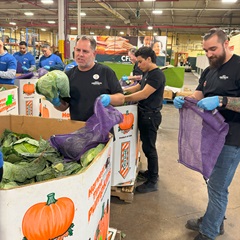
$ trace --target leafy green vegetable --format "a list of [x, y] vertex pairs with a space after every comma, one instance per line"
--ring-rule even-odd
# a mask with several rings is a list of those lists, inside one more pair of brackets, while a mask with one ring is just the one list
[[92, 148], [87, 151], [81, 156], [81, 160], [80, 161], [82, 166], [84, 167], [88, 166], [97, 155], [102, 151], [105, 146], [104, 144], [99, 144], [97, 147], [93, 148]]
[[29, 138], [25, 137], [27, 138], [23, 138], [15, 142], [14, 141], [13, 148], [16, 152], [20, 154], [23, 153], [35, 153], [37, 150], [39, 146], [39, 142], [36, 140]]
[[46, 163], [46, 159], [44, 157], [40, 157], [29, 163], [25, 162], [17, 163], [19, 164], [14, 164], [7, 162], [4, 163], [3, 170], [3, 178], [9, 181], [11, 181], [24, 182], [25, 180], [33, 178], [38, 173], [42, 171], [45, 167]]
[[66, 97], [70, 97], [70, 93], [69, 95], [70, 90], [69, 85], [69, 81], [67, 75], [63, 72], [59, 70], [54, 70], [50, 72], [49, 72], [41, 77], [39, 79], [36, 84], [36, 91], [40, 94], [44, 95], [45, 97], [51, 101], [52, 101], [52, 99], [57, 97], [59, 93], [59, 95], [63, 98]]
[[0, 183], [0, 189], [9, 189], [17, 187], [19, 185], [15, 182], [10, 182], [6, 180], [3, 179]]

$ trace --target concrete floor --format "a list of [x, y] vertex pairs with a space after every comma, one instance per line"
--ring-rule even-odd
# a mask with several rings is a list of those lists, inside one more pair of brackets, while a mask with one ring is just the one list
[[[140, 194], [135, 191], [133, 203], [126, 203], [116, 197], [111, 197], [111, 209], [110, 226], [119, 230], [127, 236], [123, 240], [193, 240], [197, 233], [185, 228], [185, 224], [188, 219], [197, 218], [203, 215], [205, 211], [207, 202], [207, 188], [201, 174], [189, 169], [177, 162], [178, 156], [178, 112], [171, 103], [164, 105], [162, 110], [163, 120], [158, 132], [157, 146], [159, 157], [159, 168], [160, 172], [159, 187], [159, 191], [146, 194]], [[240, 189], [239, 185], [240, 173], [239, 167], [229, 190], [229, 202], [226, 215], [227, 219], [225, 222], [225, 235], [217, 237], [217, 240], [240, 240]], [[194, 90], [198, 80], [192, 73], [185, 73], [184, 86]], [[146, 166], [146, 159], [142, 153], [141, 160], [143, 170]]]

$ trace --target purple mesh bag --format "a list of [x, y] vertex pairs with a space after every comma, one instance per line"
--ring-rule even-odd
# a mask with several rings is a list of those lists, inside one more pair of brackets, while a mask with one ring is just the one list
[[48, 70], [47, 70], [43, 68], [40, 68], [37, 70], [38, 74], [38, 78], [39, 78], [48, 73]]
[[228, 124], [224, 122], [224, 118], [217, 110], [211, 111], [204, 111], [196, 106], [197, 100], [189, 98], [185, 98], [185, 102], [182, 109], [179, 110], [180, 114], [179, 133], [178, 140], [179, 162], [189, 168], [199, 172], [206, 178], [209, 178], [216, 163], [218, 157], [224, 145], [226, 136], [229, 128]]
[[16, 77], [16, 79], [30, 79], [34, 77], [34, 76], [33, 72], [28, 72], [30, 73], [21, 74], [21, 75]]
[[22, 65], [18, 60], [17, 63], [16, 73], [23, 73], [22, 66]]
[[113, 126], [123, 121], [123, 115], [118, 110], [111, 106], [105, 107], [101, 104], [100, 97], [98, 97], [95, 102], [94, 109], [94, 114], [86, 121], [86, 125], [82, 128], [74, 132], [69, 134], [55, 135], [51, 136], [49, 140], [52, 146], [60, 152], [64, 156], [65, 160], [70, 161], [79, 161], [82, 154], [91, 148], [96, 147], [100, 143], [104, 143], [108, 142], [109, 138], [109, 133]]

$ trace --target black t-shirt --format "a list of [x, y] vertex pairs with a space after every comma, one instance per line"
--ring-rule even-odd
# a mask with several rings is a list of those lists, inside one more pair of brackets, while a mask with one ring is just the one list
[[[234, 54], [231, 59], [220, 67], [219, 69], [214, 69], [206, 68], [200, 77], [199, 84], [196, 90], [203, 91], [204, 97], [219, 96], [240, 97], [240, 57]], [[240, 113], [236, 112], [223, 108], [218, 108], [219, 112], [222, 114], [226, 121], [229, 125], [229, 132], [226, 138], [225, 145], [240, 146]]]
[[163, 95], [165, 85], [166, 79], [165, 81], [165, 76], [162, 71], [158, 68], [156, 68], [146, 73], [145, 74], [139, 84], [141, 85], [141, 89], [143, 89], [144, 88], [146, 84], [148, 84], [152, 87], [156, 89], [157, 90], [146, 99], [139, 101], [138, 105], [139, 107], [140, 108], [146, 111], [157, 111], [162, 109]]
[[94, 103], [97, 97], [98, 97], [102, 94], [107, 94], [124, 93], [114, 71], [107, 66], [99, 64], [100, 63], [95, 63], [94, 67], [88, 71], [80, 71], [77, 66], [73, 68], [66, 73], [69, 79], [70, 87], [70, 97], [71, 95], [70, 104], [70, 115], [72, 120], [86, 121], [90, 117], [94, 114]]

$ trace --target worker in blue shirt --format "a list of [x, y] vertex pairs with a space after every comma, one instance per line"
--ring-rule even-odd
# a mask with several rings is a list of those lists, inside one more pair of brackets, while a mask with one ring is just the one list
[[64, 64], [61, 59], [60, 57], [55, 54], [52, 53], [49, 44], [48, 46], [47, 44], [42, 46], [42, 51], [43, 55], [40, 59], [39, 64], [39, 68], [43, 68], [49, 71], [56, 70], [64, 70]]
[[0, 39], [0, 84], [9, 84], [13, 85], [14, 83], [15, 78], [16, 74], [17, 63], [15, 58], [5, 50], [4, 49], [3, 43]]
[[14, 53], [13, 56], [16, 58], [17, 62], [17, 73], [25, 73], [33, 71], [36, 69], [35, 59], [33, 55], [31, 53], [27, 52], [27, 44], [25, 41], [21, 41], [19, 44], [19, 52]]
[[75, 60], [73, 61], [67, 65], [65, 67], [64, 72], [66, 72], [73, 68], [73, 67], [77, 66], [77, 64]]

